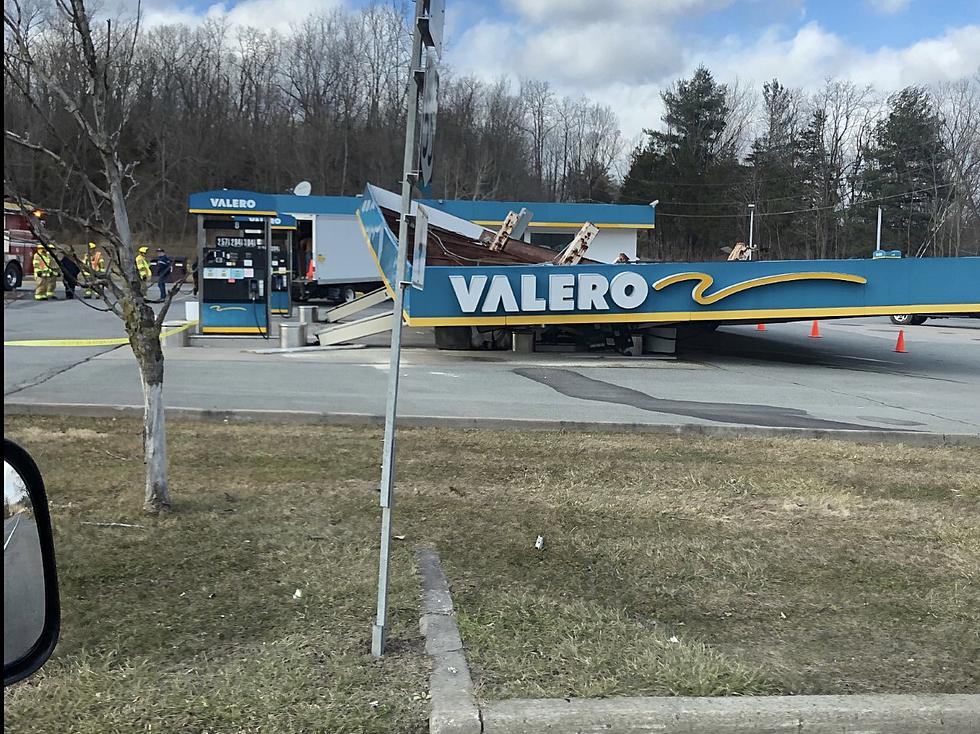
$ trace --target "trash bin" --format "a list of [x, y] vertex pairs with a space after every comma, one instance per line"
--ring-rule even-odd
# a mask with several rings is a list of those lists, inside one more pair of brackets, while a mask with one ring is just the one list
[[279, 325], [280, 347], [284, 349], [303, 347], [307, 345], [306, 337], [307, 329], [307, 324], [299, 322], [283, 322]]
[[186, 326], [188, 322], [182, 321], [167, 321], [162, 326], [162, 340], [163, 346], [172, 347], [185, 347], [189, 345], [190, 328], [180, 328]]

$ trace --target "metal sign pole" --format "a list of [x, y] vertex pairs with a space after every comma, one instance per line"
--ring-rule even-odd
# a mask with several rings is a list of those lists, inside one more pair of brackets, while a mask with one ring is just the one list
[[380, 496], [382, 512], [376, 619], [372, 631], [372, 653], [376, 658], [383, 655], [385, 646], [392, 507], [394, 496], [395, 456], [395, 426], [399, 380], [403, 309], [408, 241], [408, 222], [411, 211], [412, 179], [415, 169], [415, 145], [419, 88], [415, 71], [421, 67], [422, 40], [416, 11], [409, 82], [407, 120], [405, 143], [399, 236], [392, 332], [391, 340]]
[[877, 211], [877, 221], [876, 244], [876, 250], [881, 250], [881, 240], [882, 218], [882, 208], [878, 206]]

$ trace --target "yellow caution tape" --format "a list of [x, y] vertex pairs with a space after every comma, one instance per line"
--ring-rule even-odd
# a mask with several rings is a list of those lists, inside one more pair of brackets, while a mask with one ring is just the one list
[[[39, 347], [83, 347], [116, 346], [128, 344], [129, 338], [118, 338], [88, 339], [63, 339], [41, 340], [24, 340], [4, 341], [4, 346]], [[161, 333], [161, 338], [167, 337], [189, 329], [199, 322], [195, 320], [184, 324], [179, 327]]]

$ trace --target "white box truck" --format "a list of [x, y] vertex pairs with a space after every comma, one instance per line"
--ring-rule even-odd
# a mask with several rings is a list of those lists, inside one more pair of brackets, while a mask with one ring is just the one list
[[382, 288], [381, 277], [370, 250], [365, 244], [355, 213], [361, 202], [361, 197], [303, 197], [291, 195], [283, 195], [279, 197], [279, 212], [293, 215], [298, 222], [293, 247], [294, 276], [291, 295], [295, 301], [324, 300], [331, 302], [344, 302], [352, 300], [358, 294]]

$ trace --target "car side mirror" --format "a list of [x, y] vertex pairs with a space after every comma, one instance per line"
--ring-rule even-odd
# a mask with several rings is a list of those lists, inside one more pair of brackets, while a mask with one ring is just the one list
[[4, 686], [20, 681], [37, 671], [51, 655], [56, 645], [60, 629], [60, 610], [52, 532], [47, 500], [41, 475], [30, 454], [11, 440], [4, 438], [4, 572]]

